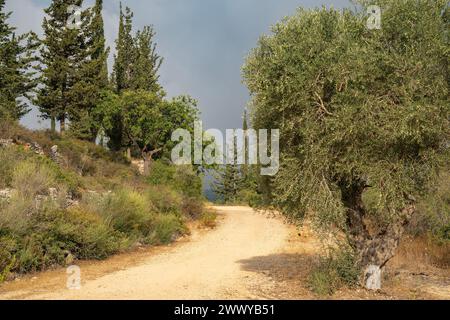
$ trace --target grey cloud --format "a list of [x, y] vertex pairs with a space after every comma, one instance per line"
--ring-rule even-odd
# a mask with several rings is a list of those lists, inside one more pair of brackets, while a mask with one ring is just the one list
[[[270, 27], [285, 16], [293, 14], [297, 7], [333, 6], [338, 8], [350, 5], [348, 0], [321, 1], [307, 0], [180, 0], [153, 0], [149, 1], [135, 0], [123, 0], [123, 6], [129, 6], [134, 12], [136, 29], [141, 28], [145, 25], [153, 25], [156, 31], [159, 52], [165, 59], [161, 72], [161, 81], [170, 96], [189, 94], [198, 99], [205, 127], [222, 129], [240, 127], [243, 109], [248, 101], [248, 92], [241, 82], [241, 69], [245, 56], [256, 43], [260, 35], [270, 31]], [[42, 15], [41, 9], [48, 5], [48, 1], [16, 0], [7, 2], [7, 7], [15, 11], [13, 22], [21, 31], [26, 29], [41, 30]], [[107, 41], [113, 53], [118, 27], [119, 0], [105, 0], [104, 18]], [[37, 127], [30, 116], [24, 121], [28, 126]], [[88, 0], [85, 5], [90, 5], [94, 0]]]

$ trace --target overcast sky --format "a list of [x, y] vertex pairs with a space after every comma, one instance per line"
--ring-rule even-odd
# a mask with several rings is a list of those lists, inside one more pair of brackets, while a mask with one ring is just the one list
[[[248, 52], [255, 46], [260, 35], [270, 31], [270, 27], [285, 16], [293, 14], [297, 7], [333, 6], [338, 9], [351, 4], [348, 0], [173, 0], [122, 0], [123, 6], [129, 6], [134, 12], [134, 20], [135, 30], [147, 25], [153, 25], [157, 34], [156, 38], [159, 53], [165, 60], [160, 72], [161, 82], [169, 96], [189, 94], [198, 100], [205, 128], [231, 129], [241, 127], [243, 110], [249, 100], [248, 92], [241, 79], [241, 67]], [[42, 35], [43, 8], [49, 6], [50, 0], [6, 0], [6, 9], [14, 12], [10, 21], [21, 33], [31, 30]], [[119, 10], [119, 0], [104, 0], [104, 17], [107, 40], [112, 52], [110, 59], [111, 65], [114, 49], [114, 41], [118, 32]], [[40, 128], [48, 125], [37, 120], [37, 110], [33, 111], [21, 121], [30, 128]], [[85, 6], [92, 5], [93, 0], [85, 1]]]

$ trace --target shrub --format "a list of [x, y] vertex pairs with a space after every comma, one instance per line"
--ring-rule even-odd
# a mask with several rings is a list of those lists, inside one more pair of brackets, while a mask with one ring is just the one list
[[7, 230], [8, 233], [15, 236], [3, 237], [1, 241], [4, 250], [0, 252], [0, 267], [6, 268], [8, 261], [12, 261], [13, 256], [17, 258], [13, 270], [21, 273], [40, 270], [55, 265], [64, 265], [69, 256], [73, 259], [102, 259], [118, 251], [121, 247], [120, 235], [105, 224], [100, 217], [95, 214], [83, 211], [79, 208], [66, 211], [50, 206], [45, 206], [28, 218], [30, 220], [22, 230]]
[[188, 231], [179, 217], [173, 214], [160, 214], [155, 217], [154, 223], [154, 228], [153, 230], [146, 240], [147, 243], [159, 245], [163, 244], [167, 244], [173, 241], [178, 237], [186, 233]]
[[155, 187], [151, 186], [145, 194], [147, 198], [156, 208], [158, 212], [163, 213], [170, 213], [179, 214], [181, 213], [182, 201], [181, 196], [171, 188], [166, 186], [161, 186]]
[[181, 210], [183, 215], [191, 219], [198, 219], [202, 215], [204, 207], [202, 202], [198, 199], [194, 197], [185, 197], [182, 202], [182, 206]]
[[217, 214], [214, 210], [210, 209], [205, 209], [207, 210], [203, 210], [203, 211], [200, 218], [200, 223], [205, 227], [210, 228], [214, 228], [216, 225]]
[[30, 217], [34, 215], [37, 211], [36, 203], [34, 199], [25, 197], [15, 193], [9, 201], [1, 206], [0, 219], [0, 231], [7, 231], [18, 235], [23, 236], [27, 234], [31, 224], [32, 224]]
[[16, 261], [15, 254], [17, 250], [17, 240], [9, 236], [0, 236], [0, 283], [7, 279], [10, 272], [16, 265]]
[[56, 178], [55, 172], [53, 171], [47, 166], [29, 160], [21, 162], [16, 166], [13, 172], [11, 185], [14, 189], [18, 191], [21, 196], [28, 197], [32, 197], [39, 194], [47, 194], [49, 188], [55, 186]]
[[349, 249], [346, 248], [339, 251], [335, 250], [331, 251], [328, 257], [322, 258], [317, 267], [312, 272], [309, 277], [308, 281], [312, 291], [321, 296], [334, 294], [333, 293], [342, 286], [353, 286], [357, 285], [360, 274], [360, 269], [356, 261], [354, 253]]
[[13, 175], [14, 168], [17, 163], [26, 159], [29, 157], [29, 154], [19, 147], [15, 146], [11, 146], [4, 148], [0, 148], [0, 188], [6, 188], [11, 186]]
[[185, 197], [194, 198], [198, 198], [198, 199], [202, 197], [202, 179], [197, 174], [194, 170], [193, 166], [188, 165], [186, 166], [177, 166], [175, 171], [174, 178], [174, 184], [177, 190], [181, 192]]
[[147, 236], [151, 230], [152, 225], [153, 213], [152, 215], [153, 208], [152, 204], [143, 196], [135, 191], [123, 189], [107, 195], [99, 199], [94, 198], [90, 202], [92, 210], [102, 216], [110, 226], [119, 231], [134, 238], [138, 238]]
[[147, 182], [152, 185], [169, 185], [173, 184], [175, 172], [175, 168], [164, 163], [160, 160], [152, 162], [151, 172], [147, 178]]
[[170, 186], [183, 195], [189, 197], [201, 198], [202, 194], [202, 181], [195, 171], [193, 166], [188, 165], [184, 166], [174, 166], [166, 164], [160, 160], [154, 162], [152, 165], [152, 169], [150, 175], [146, 178], [149, 184], [158, 186], [163, 185]]

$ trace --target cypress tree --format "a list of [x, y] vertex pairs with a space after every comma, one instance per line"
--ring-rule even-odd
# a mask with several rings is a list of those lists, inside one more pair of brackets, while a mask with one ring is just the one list
[[83, 25], [87, 35], [85, 44], [81, 59], [82, 63], [78, 74], [79, 78], [73, 90], [75, 107], [71, 112], [71, 130], [72, 134], [79, 138], [94, 141], [99, 133], [101, 120], [96, 116], [96, 108], [100, 101], [102, 93], [109, 87], [108, 79], [107, 60], [109, 52], [109, 48], [105, 48], [104, 24], [102, 14], [103, 0], [96, 0], [95, 6], [86, 13], [86, 23]]
[[131, 84], [131, 89], [136, 90], [142, 90], [154, 92], [158, 92], [161, 88], [158, 82], [159, 78], [158, 72], [163, 60], [156, 52], [156, 44], [153, 40], [155, 33], [151, 26], [145, 26], [142, 31], [138, 31], [134, 40], [135, 51], [135, 60], [132, 65]]
[[35, 61], [34, 52], [38, 45], [37, 37], [32, 33], [25, 34], [17, 37], [14, 32], [15, 28], [10, 26], [7, 21], [12, 13], [4, 12], [5, 0], [0, 0], [0, 117], [18, 120], [29, 111], [29, 106], [26, 101], [30, 99], [33, 90], [36, 85], [35, 79], [33, 78], [34, 72], [30, 71], [33, 63]]
[[[116, 41], [116, 53], [114, 57], [114, 62], [112, 78], [112, 85], [116, 93], [119, 94], [123, 91], [131, 88], [131, 81], [132, 65], [135, 55], [132, 31], [132, 24], [133, 14], [127, 6], [124, 14], [121, 3], [120, 5], [120, 16], [118, 37]], [[105, 132], [109, 138], [108, 147], [115, 151], [119, 151], [123, 149], [123, 147], [130, 144], [127, 140], [123, 131], [123, 126], [122, 119], [118, 118], [114, 119], [114, 125]], [[128, 156], [130, 156], [130, 151], [128, 151]]]
[[[216, 171], [215, 178], [216, 182], [213, 186], [214, 192], [226, 203], [233, 203], [239, 200], [239, 193], [242, 189], [243, 183], [243, 177], [241, 172], [240, 167], [237, 163], [237, 153], [235, 153], [234, 158], [234, 164], [229, 164]], [[234, 150], [237, 150], [237, 142], [235, 137], [233, 141], [234, 145]]]
[[127, 6], [124, 13], [122, 9], [122, 5], [120, 5], [120, 15], [118, 39], [116, 41], [116, 50], [115, 61], [113, 71], [113, 83], [115, 87], [116, 93], [121, 93], [121, 91], [131, 88], [131, 83], [132, 65], [135, 58], [134, 42], [132, 34], [132, 24], [133, 14]]

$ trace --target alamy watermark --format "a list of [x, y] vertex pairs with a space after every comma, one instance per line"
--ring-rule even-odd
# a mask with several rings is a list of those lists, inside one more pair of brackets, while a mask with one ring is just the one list
[[381, 8], [376, 5], [372, 5], [367, 8], [367, 14], [369, 15], [366, 26], [370, 30], [377, 30], [381, 29], [381, 23], [382, 15]]
[[66, 25], [68, 29], [81, 29], [82, 23], [81, 19], [82, 13], [82, 8], [79, 6], [73, 5], [69, 5], [67, 8], [67, 12], [69, 15]]
[[279, 170], [279, 143], [280, 133], [278, 129], [269, 130], [265, 129], [258, 130], [252, 129], [245, 130], [241, 129], [227, 129], [225, 137], [221, 131], [217, 129], [211, 129], [204, 131], [201, 120], [194, 123], [194, 138], [187, 129], [178, 129], [172, 133], [172, 141], [178, 143], [172, 150], [171, 158], [173, 163], [177, 165], [188, 165], [186, 164], [207, 165], [261, 165], [260, 174], [267, 176], [273, 176], [277, 174]]
[[79, 266], [73, 265], [69, 266], [66, 270], [67, 276], [68, 274], [66, 285], [67, 289], [72, 290], [80, 290], [81, 288], [81, 270]]

